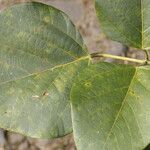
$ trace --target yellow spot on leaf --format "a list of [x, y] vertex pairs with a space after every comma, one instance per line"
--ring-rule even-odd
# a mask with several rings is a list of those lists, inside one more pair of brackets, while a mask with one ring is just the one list
[[50, 19], [47, 15], [45, 18], [44, 16], [44, 21], [47, 23], [51, 22], [50, 21]]
[[31, 97], [36, 99], [40, 97], [37, 95], [34, 95]]
[[92, 86], [91, 82], [87, 82], [84, 84], [86, 85], [84, 86], [88, 88]]

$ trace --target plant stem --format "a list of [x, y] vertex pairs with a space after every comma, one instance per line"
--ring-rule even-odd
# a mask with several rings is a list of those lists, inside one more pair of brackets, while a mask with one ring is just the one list
[[129, 56], [128, 55], [129, 47], [125, 45], [124, 44], [122, 49], [125, 57]]
[[119, 56], [108, 54], [92, 53], [91, 56], [91, 58], [99, 57], [103, 57], [108, 58], [116, 59], [120, 60], [133, 62], [143, 64], [150, 64], [150, 61], [146, 60], [142, 60], [136, 59], [125, 57]]
[[150, 59], [149, 58], [149, 54], [148, 50], [144, 50], [145, 54], [145, 57], [148, 62]]

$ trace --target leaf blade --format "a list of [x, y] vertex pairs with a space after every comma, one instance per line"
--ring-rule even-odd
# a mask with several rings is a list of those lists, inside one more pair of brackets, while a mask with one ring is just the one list
[[[149, 67], [137, 68], [125, 66], [126, 65], [120, 66], [118, 65], [117, 67], [109, 64], [101, 63], [91, 67], [85, 71], [80, 73], [80, 78], [73, 87], [71, 96], [72, 100], [72, 105], [73, 125], [74, 133], [78, 149], [83, 149], [85, 146], [87, 150], [93, 149], [112, 150], [120, 149], [124, 150], [126, 149], [133, 150], [142, 149], [146, 147], [149, 143], [149, 133], [147, 133], [149, 129], [150, 121], [149, 115], [150, 109], [147, 107], [149, 98], [149, 86], [147, 82], [150, 77], [149, 72]], [[147, 90], [139, 84], [139, 81], [146, 84]], [[79, 90], [84, 89], [80, 92], [77, 88], [77, 84], [79, 84]], [[82, 78], [88, 74], [85, 80]], [[146, 73], [145, 68], [147, 68], [148, 70]], [[84, 93], [88, 93], [88, 97]], [[93, 78], [94, 74], [96, 76]]]
[[0, 77], [0, 127], [36, 138], [53, 138], [62, 136], [72, 132], [72, 126], [69, 101], [70, 97], [70, 90], [72, 86], [72, 83], [77, 73], [87, 66], [89, 59], [88, 53], [81, 36], [69, 18], [62, 12], [56, 8], [39, 3], [33, 2], [35, 3], [30, 3], [18, 4], [0, 12], [0, 50], [0, 66], [1, 70]]
[[149, 10], [150, 4], [148, 1], [144, 0], [138, 0], [131, 1], [127, 0], [123, 1], [118, 1], [116, 0], [112, 3], [108, 0], [104, 2], [101, 0], [96, 0], [95, 5], [97, 13], [97, 15], [101, 24], [101, 26], [108, 37], [112, 38], [112, 39], [122, 43], [129, 46], [135, 47], [141, 49], [149, 49], [150, 45], [149, 40], [149, 26], [150, 26], [148, 14], [149, 14]]

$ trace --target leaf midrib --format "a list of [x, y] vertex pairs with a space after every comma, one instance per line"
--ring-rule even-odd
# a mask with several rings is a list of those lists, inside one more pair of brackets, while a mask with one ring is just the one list
[[87, 59], [88, 61], [88, 58], [90, 62], [90, 56], [89, 55], [87, 56], [81, 57], [78, 59], [71, 62], [70, 62], [63, 64], [58, 65], [51, 68], [47, 69], [37, 72], [27, 75], [22, 77], [7, 81], [1, 82], [0, 85], [2, 85], [10, 82], [14, 82], [18, 80], [25, 79], [25, 78], [33, 76], [39, 74], [43, 73], [47, 71], [53, 70], [63, 67], [67, 66], [71, 64], [73, 64], [82, 60], [86, 60]]
[[142, 41], [141, 45], [142, 49], [144, 49], [143, 45], [144, 47], [144, 40], [143, 42], [144, 34], [143, 36], [144, 32], [143, 33], [144, 29], [144, 25], [143, 18], [144, 20], [143, 9], [143, 0], [141, 0], [141, 24], [142, 22], [141, 29], [141, 37]]

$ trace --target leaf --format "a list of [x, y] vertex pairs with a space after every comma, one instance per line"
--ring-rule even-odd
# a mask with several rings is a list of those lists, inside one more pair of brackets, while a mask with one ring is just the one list
[[69, 101], [70, 97], [70, 90], [72, 86], [72, 83], [77, 73], [84, 68], [88, 64], [89, 58], [86, 48], [80, 35], [73, 24], [64, 13], [50, 6], [35, 2], [33, 3], [26, 3], [13, 6], [5, 10], [0, 13], [0, 127], [9, 130], [21, 133], [31, 137], [42, 138], [50, 138], [62, 136], [72, 132], [72, 127], [70, 109]]
[[149, 15], [150, 11], [150, 1], [144, 0], [114, 0], [113, 2], [109, 0], [96, 0], [95, 3], [97, 4], [95, 4], [97, 15], [101, 24], [102, 29], [103, 29], [107, 36], [108, 36], [114, 40], [118, 41], [127, 45], [130, 46], [142, 49], [149, 49], [150, 47], [150, 19]]
[[82, 149], [91, 150], [141, 150], [147, 146], [150, 142], [150, 134], [149, 130], [150, 124], [150, 83], [149, 85], [150, 77], [150, 66], [138, 67], [137, 68], [129, 66], [121, 65], [116, 65], [105, 63], [98, 63], [100, 64], [92, 65], [83, 71], [78, 75], [78, 78], [75, 82], [71, 93], [72, 107], [73, 125], [75, 140], [77, 144], [78, 150], [84, 150]]

